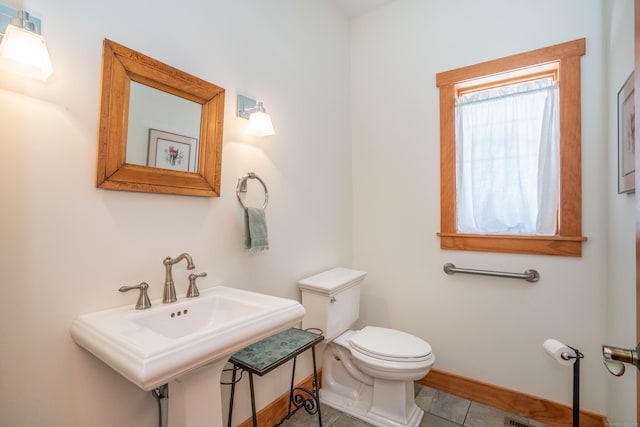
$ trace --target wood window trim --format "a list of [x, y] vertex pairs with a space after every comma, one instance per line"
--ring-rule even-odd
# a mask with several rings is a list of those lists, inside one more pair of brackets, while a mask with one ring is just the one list
[[[582, 243], [588, 239], [582, 235], [581, 146], [581, 80], [580, 61], [585, 52], [586, 40], [582, 38], [572, 41], [436, 74], [436, 84], [440, 93], [440, 159], [441, 181], [441, 229], [439, 233], [442, 249], [553, 255], [581, 257], [582, 253]], [[456, 172], [455, 139], [455, 106], [456, 86], [468, 81], [553, 62], [558, 64], [560, 95], [560, 198], [558, 232], [553, 236], [489, 235], [456, 233]]]

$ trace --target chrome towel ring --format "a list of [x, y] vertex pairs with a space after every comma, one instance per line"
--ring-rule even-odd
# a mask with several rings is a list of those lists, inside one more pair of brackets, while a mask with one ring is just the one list
[[267, 207], [269, 196], [268, 190], [263, 180], [254, 173], [250, 171], [248, 174], [240, 178], [237, 185], [236, 189], [236, 193], [239, 203], [245, 210], [246, 208], [240, 196], [240, 193], [247, 193], [247, 179], [255, 179], [259, 181], [262, 185], [264, 189], [265, 197], [264, 203], [261, 209], [265, 209]]

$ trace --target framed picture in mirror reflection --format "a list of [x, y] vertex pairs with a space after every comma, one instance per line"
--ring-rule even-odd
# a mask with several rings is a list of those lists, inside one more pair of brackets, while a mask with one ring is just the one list
[[635, 190], [635, 113], [634, 90], [634, 73], [632, 72], [618, 93], [618, 194], [632, 192]]
[[154, 129], [149, 129], [149, 137], [147, 166], [155, 167], [165, 169], [188, 172], [197, 172], [198, 139], [191, 137]]

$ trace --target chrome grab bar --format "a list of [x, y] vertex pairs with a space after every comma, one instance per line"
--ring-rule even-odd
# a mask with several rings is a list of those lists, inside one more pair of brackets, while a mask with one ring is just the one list
[[452, 263], [446, 263], [443, 268], [444, 272], [449, 275], [452, 275], [456, 273], [469, 274], [500, 277], [522, 279], [534, 283], [539, 281], [540, 275], [537, 270], [531, 269], [526, 270], [523, 274], [519, 273], [515, 273], [496, 271], [472, 269], [458, 268]]

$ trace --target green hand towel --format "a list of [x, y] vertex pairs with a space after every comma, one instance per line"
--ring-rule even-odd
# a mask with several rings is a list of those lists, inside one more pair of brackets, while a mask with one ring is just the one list
[[264, 209], [260, 208], [254, 208], [250, 207], [245, 209], [245, 248], [253, 252], [263, 251], [269, 249], [268, 237], [265, 213]]

